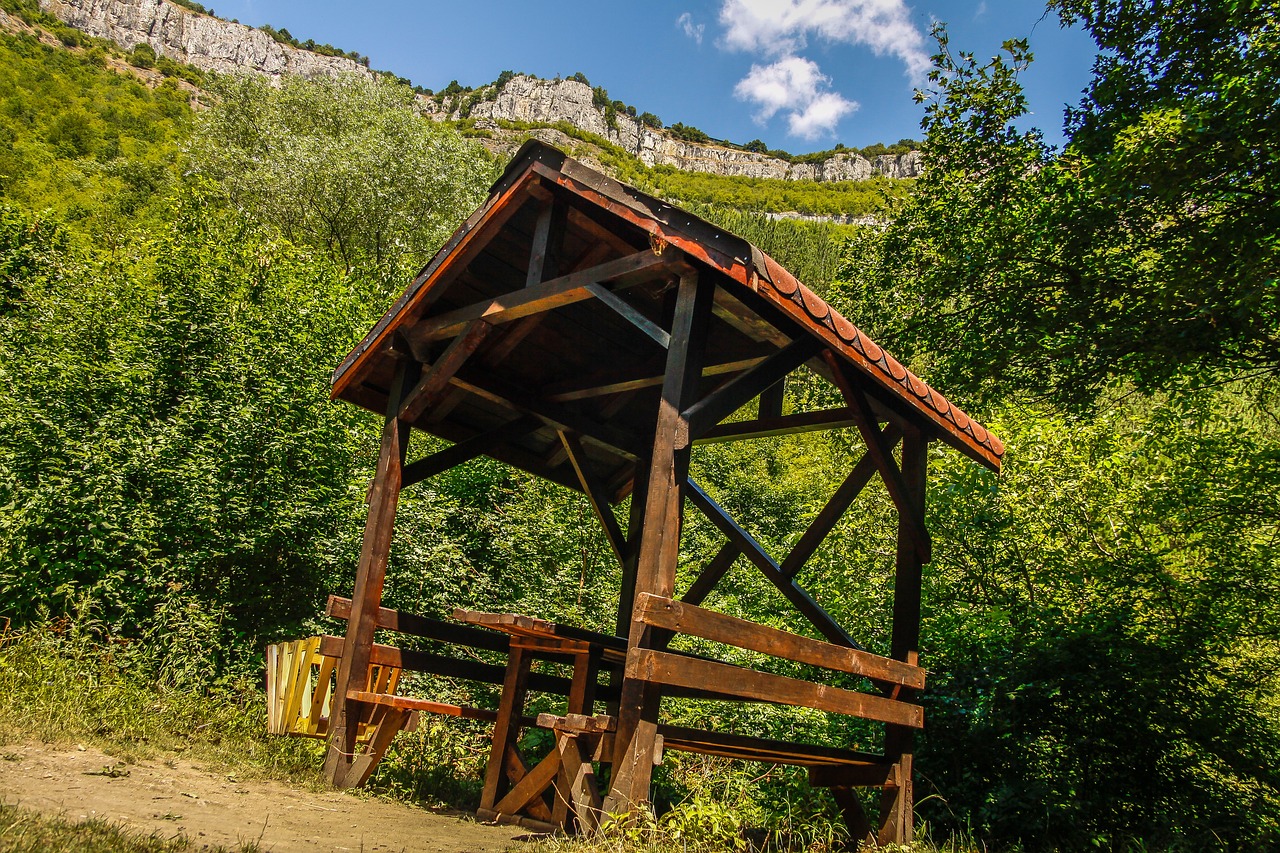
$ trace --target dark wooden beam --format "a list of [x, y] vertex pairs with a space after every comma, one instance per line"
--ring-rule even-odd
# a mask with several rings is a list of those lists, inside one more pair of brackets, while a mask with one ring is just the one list
[[759, 400], [758, 419], [771, 419], [782, 418], [786, 383], [785, 377], [761, 392]]
[[762, 672], [728, 664], [648, 649], [637, 648], [627, 654], [626, 677], [654, 683], [685, 687], [708, 688], [745, 699], [822, 710], [917, 729], [923, 727], [923, 709], [919, 706], [882, 697]]
[[409, 427], [397, 418], [400, 402], [416, 382], [418, 365], [400, 362], [389, 396], [378, 461], [369, 495], [369, 507], [353, 593], [353, 611], [349, 620], [342, 656], [336, 672], [336, 686], [324, 770], [329, 783], [335, 787], [348, 787], [357, 782], [353, 773], [356, 755], [358, 707], [346, 698], [349, 690], [363, 688], [367, 682], [378, 609], [380, 605], [401, 485], [403, 458], [409, 439]]
[[[558, 402], [570, 401], [639, 390], [646, 388], [660, 386], [664, 380], [662, 375], [647, 373], [629, 378], [617, 378], [616, 372], [611, 371], [598, 379], [571, 383], [557, 383], [546, 388], [547, 399]], [[704, 377], [733, 373], [749, 369], [765, 361], [764, 356], [705, 366], [702, 372]]]
[[460, 442], [405, 466], [402, 475], [401, 487], [405, 488], [486, 453], [500, 445], [535, 431], [543, 426], [541, 420], [531, 416], [524, 416], [497, 428]]
[[[685, 426], [682, 413], [693, 400], [702, 371], [711, 307], [716, 288], [712, 280], [700, 280], [695, 270], [681, 275], [671, 327], [671, 338], [649, 462], [645, 493], [632, 496], [646, 501], [636, 570], [635, 591], [670, 596], [673, 592], [682, 526], [682, 487], [688, 473], [689, 447], [677, 448], [675, 437]], [[618, 722], [612, 768], [611, 788], [605, 810], [613, 813], [627, 813], [648, 801], [657, 737], [657, 722], [661, 690], [657, 683], [624, 677], [618, 709]], [[650, 628], [632, 616], [628, 637], [628, 650], [638, 651], [650, 641]]]
[[401, 404], [398, 415], [401, 420], [410, 423], [416, 421], [424, 411], [439, 402], [449, 386], [449, 381], [484, 341], [493, 327], [482, 320], [476, 320], [469, 324], [466, 328], [445, 350], [421, 378]]
[[[379, 606], [376, 615], [377, 628], [429, 639], [507, 654], [510, 641], [506, 635], [452, 621], [441, 620]], [[352, 599], [330, 595], [327, 602], [326, 615], [332, 618], [346, 620], [351, 617]]]
[[642, 620], [652, 626], [789, 660], [921, 690], [925, 686], [925, 672], [918, 667], [867, 652], [823, 642], [679, 601], [647, 594], [640, 594], [636, 609]]
[[569, 461], [580, 481], [594, 513], [600, 522], [620, 563], [625, 563], [627, 552], [626, 539], [610, 506], [607, 493], [593, 470], [579, 441], [573, 434], [560, 430], [558, 434]]
[[743, 529], [703, 490], [695, 483], [688, 481], [688, 495], [693, 502], [716, 527], [733, 542], [740, 547], [742, 551], [814, 627], [832, 642], [857, 649], [862, 648], [818, 603], [791, 578], [784, 575], [780, 566], [768, 554], [761, 544]]
[[855, 427], [856, 423], [848, 407], [799, 413], [785, 416], [761, 418], [747, 421], [723, 423], [711, 428], [693, 441], [694, 445], [762, 438], [841, 428]]
[[[865, 453], [828, 502], [811, 523], [781, 565], [782, 573], [789, 578], [794, 578], [821, 544], [832, 529], [876, 472], [877, 467], [869, 454]], [[891, 452], [900, 439], [901, 432], [895, 427], [889, 426], [882, 435]]]
[[425, 320], [405, 332], [410, 342], [417, 346], [456, 335], [474, 320], [483, 319], [494, 326], [591, 298], [588, 285], [610, 281], [616, 282], [616, 287], [633, 285], [653, 277], [654, 271], [668, 266], [671, 259], [658, 256], [651, 251], [642, 251], [631, 255], [613, 260], [530, 287], [508, 293]]
[[815, 338], [806, 335], [798, 339], [760, 364], [735, 377], [693, 405], [683, 413], [688, 432], [677, 435], [677, 446], [685, 446], [794, 370], [822, 351], [824, 345]]
[[455, 376], [451, 381], [460, 388], [519, 414], [534, 415], [555, 428], [569, 430], [605, 448], [634, 459], [644, 452], [645, 444], [641, 439], [615, 426], [599, 423], [590, 418], [546, 400], [534, 397], [508, 385], [497, 377], [489, 375], [483, 379], [484, 385]]
[[[902, 482], [907, 503], [906, 512], [900, 512], [896, 558], [893, 623], [891, 639], [891, 653], [894, 658], [914, 665], [918, 664], [923, 559], [921, 542], [916, 538], [924, 528], [924, 521], [929, 439], [922, 430], [909, 428], [904, 431], [902, 451]], [[886, 728], [885, 757], [899, 765], [899, 786], [895, 789], [885, 789], [881, 799], [880, 843], [910, 844], [913, 837], [913, 750], [914, 732], [909, 728], [891, 725]], [[914, 695], [908, 689], [898, 694], [907, 699]]]
[[921, 562], [930, 562], [931, 541], [921, 519], [917, 520], [902, 474], [893, 459], [892, 452], [880, 428], [867, 396], [849, 374], [846, 367], [834, 354], [829, 351], [823, 355], [834, 375], [835, 381], [858, 423], [858, 427], [868, 448], [868, 455], [874, 462], [898, 511], [900, 519], [910, 528], [911, 540], [918, 549]]
[[631, 305], [602, 285], [598, 284], [587, 285], [587, 291], [638, 329], [664, 348], [668, 347], [670, 342], [670, 334]]

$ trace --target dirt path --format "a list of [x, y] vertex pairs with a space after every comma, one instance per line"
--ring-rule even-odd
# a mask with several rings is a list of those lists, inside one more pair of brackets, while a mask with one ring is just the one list
[[181, 833], [198, 845], [215, 844], [233, 848], [245, 841], [257, 842], [265, 852], [284, 853], [295, 851], [464, 851], [468, 853], [494, 853], [520, 847], [514, 840], [524, 830], [480, 825], [466, 818], [436, 814], [416, 807], [333, 792], [309, 792], [273, 782], [244, 781], [211, 772], [178, 757], [123, 765], [98, 749], [30, 744], [9, 744], [0, 749], [0, 798], [6, 803], [75, 821], [97, 816], [147, 834], [170, 838]]

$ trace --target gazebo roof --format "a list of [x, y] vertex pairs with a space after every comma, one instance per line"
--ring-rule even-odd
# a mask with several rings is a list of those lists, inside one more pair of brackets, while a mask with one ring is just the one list
[[[717, 286], [701, 386], [706, 393], [807, 338], [808, 367], [830, 378], [829, 352], [849, 367], [879, 419], [918, 426], [995, 471], [1004, 451], [1002, 442], [914, 375], [759, 248], [679, 208], [619, 183], [537, 141], [522, 146], [483, 204], [447, 242], [333, 374], [331, 395], [384, 414], [397, 369], [411, 359], [429, 366], [400, 416], [414, 427], [453, 442], [484, 442], [487, 455], [576, 489], [581, 487], [561, 433], [575, 435], [615, 501], [629, 492], [638, 457], [652, 440], [676, 281], [682, 275], [711, 276]], [[693, 442], [848, 425], [835, 412], [755, 420], [755, 433], [712, 424]], [[433, 386], [434, 367], [448, 362]]]

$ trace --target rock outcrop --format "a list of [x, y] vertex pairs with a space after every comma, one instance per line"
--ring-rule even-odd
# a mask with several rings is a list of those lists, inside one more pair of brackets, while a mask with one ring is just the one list
[[129, 50], [140, 44], [149, 44], [156, 53], [201, 69], [222, 73], [254, 72], [274, 77], [289, 74], [311, 77], [349, 73], [372, 76], [368, 68], [346, 57], [327, 56], [279, 43], [262, 31], [215, 17], [194, 12], [163, 0], [40, 0], [40, 8], [90, 35], [111, 40]]
[[425, 100], [427, 113], [440, 119], [500, 120], [540, 124], [564, 122], [601, 137], [638, 157], [646, 166], [663, 165], [689, 171], [746, 177], [790, 180], [833, 181], [864, 180], [877, 175], [895, 178], [917, 177], [923, 166], [918, 152], [877, 156], [873, 162], [855, 152], [837, 153], [822, 161], [794, 163], [767, 155], [709, 143], [684, 141], [625, 114], [616, 114], [610, 124], [604, 109], [594, 105], [591, 86], [574, 79], [551, 81], [516, 74], [499, 88], [490, 86], [478, 101], [468, 94]]
[[[549, 81], [517, 74], [500, 86], [487, 87], [479, 97], [468, 93], [448, 98], [419, 98], [425, 115], [439, 119], [499, 120], [548, 125], [564, 122], [605, 139], [639, 158], [645, 164], [720, 175], [790, 180], [833, 181], [864, 180], [877, 175], [895, 178], [917, 177], [922, 170], [919, 152], [880, 156], [871, 161], [855, 152], [842, 152], [817, 162], [794, 162], [717, 144], [686, 141], [620, 112], [607, 119], [606, 109], [595, 105], [591, 86], [574, 79]], [[146, 43], [158, 54], [216, 73], [258, 73], [274, 78], [289, 74], [311, 77], [353, 73], [371, 78], [374, 72], [349, 58], [324, 55], [282, 44], [260, 30], [183, 8], [165, 0], [40, 0], [40, 8], [90, 35], [111, 40], [129, 50]]]

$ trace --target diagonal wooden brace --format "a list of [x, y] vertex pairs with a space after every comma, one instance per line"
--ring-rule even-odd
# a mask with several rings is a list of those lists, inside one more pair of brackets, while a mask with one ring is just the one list
[[823, 356], [831, 370], [836, 383], [850, 408], [868, 449], [868, 454], [876, 466], [896, 507], [910, 534], [920, 561], [925, 564], [931, 560], [931, 539], [924, 525], [920, 510], [910, 499], [902, 474], [892, 457], [892, 446], [878, 426], [878, 422], [864, 393], [850, 378], [844, 365], [828, 350]]

